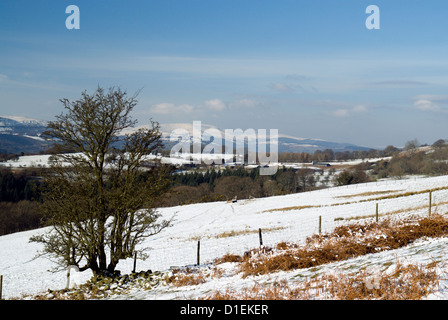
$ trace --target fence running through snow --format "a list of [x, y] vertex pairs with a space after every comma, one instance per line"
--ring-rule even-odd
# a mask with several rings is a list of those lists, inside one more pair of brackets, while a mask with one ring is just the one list
[[[403, 190], [395, 190], [388, 193], [384, 191], [373, 192], [367, 197], [357, 198], [361, 193], [343, 196], [337, 195], [341, 202], [318, 206], [306, 206], [290, 211], [285, 208], [276, 210], [275, 214], [282, 214], [282, 210], [292, 212], [293, 221], [289, 225], [276, 228], [260, 225], [240, 232], [230, 233], [226, 236], [219, 237], [205, 234], [198, 238], [163, 246], [154, 245], [148, 252], [149, 257], [144, 261], [132, 259], [121, 261], [118, 268], [123, 274], [142, 270], [163, 271], [176, 267], [191, 266], [210, 263], [226, 254], [236, 254], [241, 255], [245, 252], [263, 246], [272, 247], [281, 242], [302, 243], [308, 237], [314, 234], [331, 232], [335, 227], [345, 224], [370, 220], [377, 221], [383, 217], [395, 217], [399, 219], [411, 215], [428, 216], [436, 213], [441, 214], [448, 212], [448, 187], [429, 190], [409, 192]], [[2, 292], [3, 276], [0, 274], [0, 299], [4, 298]], [[41, 283], [44, 291], [49, 285]], [[327, 188], [315, 192], [329, 192]], [[402, 204], [399, 199], [406, 199], [406, 203]]]
[[[153, 247], [148, 252], [149, 256], [147, 260], [137, 262], [139, 271], [148, 269], [161, 271], [174, 267], [190, 266], [210, 263], [226, 254], [236, 254], [240, 255], [249, 250], [262, 246], [272, 247], [281, 242], [289, 242], [300, 243], [313, 234], [331, 232], [335, 227], [345, 224], [363, 221], [370, 219], [377, 221], [382, 217], [391, 217], [399, 215], [430, 215], [442, 210], [448, 210], [448, 201], [440, 201], [444, 198], [448, 199], [448, 187], [444, 188], [436, 188], [430, 191], [420, 192], [396, 192], [396, 194], [375, 196], [365, 199], [344, 201], [330, 205], [312, 207], [316, 215], [311, 218], [299, 219], [296, 225], [274, 229], [270, 228], [265, 229], [261, 227], [248, 230], [242, 234], [228, 236], [219, 238], [205, 235], [199, 240], [194, 240], [164, 247]], [[413, 206], [386, 212], [381, 208], [388, 201], [395, 201], [404, 197], [413, 197], [412, 201], [407, 203]], [[339, 215], [341, 211], [333, 210], [337, 207], [344, 206], [344, 212], [350, 211], [349, 205], [362, 203], [367, 203], [371, 209], [367, 212], [360, 212], [359, 208], [353, 208], [354, 214], [344, 214], [344, 218]], [[135, 270], [135, 260], [129, 259], [120, 263], [122, 271]]]

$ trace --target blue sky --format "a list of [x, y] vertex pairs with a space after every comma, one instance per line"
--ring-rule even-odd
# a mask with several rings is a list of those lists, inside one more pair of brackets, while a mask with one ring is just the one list
[[[137, 0], [127, 1], [1, 0], [0, 5], [0, 115], [23, 115], [49, 121], [62, 112], [61, 98], [77, 99], [84, 90], [92, 92], [98, 87], [119, 86], [131, 93], [141, 90], [133, 116], [143, 125], [151, 118], [162, 123], [191, 123], [196, 120], [222, 128], [279, 129], [280, 134], [350, 143], [378, 148], [390, 145], [403, 146], [407, 140], [418, 139], [420, 143], [432, 143], [440, 138], [448, 138], [448, 2], [444, 0], [237, 0]], [[365, 25], [367, 5], [378, 5], [380, 12], [380, 30], [368, 30]], [[67, 30], [65, 8], [73, 4], [80, 8], [80, 30]]]

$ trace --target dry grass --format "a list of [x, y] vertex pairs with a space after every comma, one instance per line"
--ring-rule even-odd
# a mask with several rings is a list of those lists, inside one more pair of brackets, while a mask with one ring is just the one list
[[234, 254], [232, 254], [228, 253], [222, 257], [215, 260], [215, 264], [219, 264], [229, 262], [241, 262], [244, 260], [242, 256]]
[[434, 291], [437, 285], [439, 278], [435, 267], [428, 267], [416, 264], [406, 265], [398, 264], [392, 274], [384, 274], [376, 275], [377, 284], [373, 285], [374, 277], [362, 273], [354, 276], [346, 276], [338, 277], [330, 275], [325, 277], [333, 284], [327, 288], [329, 293], [339, 299], [344, 300], [367, 299], [396, 300], [418, 300]]
[[306, 245], [301, 247], [289, 245], [268, 251], [257, 249], [247, 253], [242, 259], [240, 269], [244, 276], [266, 274], [278, 271], [285, 271], [297, 269], [314, 267], [320, 265], [387, 250], [391, 250], [406, 246], [418, 239], [425, 237], [439, 237], [448, 235], [448, 220], [439, 214], [423, 218], [410, 218], [404, 221], [394, 222], [390, 219], [386, 219], [378, 223], [352, 224], [337, 227], [332, 233], [320, 235], [314, 235], [308, 238]]
[[[294, 206], [279, 208], [271, 209], [263, 211], [261, 213], [270, 212], [278, 212], [296, 210], [301, 210], [309, 208], [333, 207], [337, 206], [348, 205], [356, 203], [368, 202], [384, 200], [389, 199], [394, 199], [403, 197], [407, 197], [432, 192], [443, 190], [447, 190], [448, 187], [437, 187], [439, 188], [427, 189], [425, 190], [408, 192], [382, 196], [365, 199], [363, 199], [356, 201], [350, 201], [330, 204], [328, 205], [310, 205]], [[398, 192], [402, 190], [393, 191], [389, 190], [386, 191], [367, 192], [353, 195], [339, 196], [336, 198], [348, 198], [363, 195], [374, 195], [386, 193]]]
[[[244, 277], [312, 267], [383, 251], [397, 249], [408, 245], [419, 239], [426, 237], [436, 238], [448, 235], [448, 219], [441, 215], [435, 214], [430, 217], [411, 217], [401, 220], [384, 219], [379, 222], [354, 223], [337, 227], [330, 233], [314, 235], [307, 238], [305, 245], [283, 242], [273, 248], [261, 247], [247, 252], [243, 255], [228, 254], [216, 260], [215, 267], [205, 272], [202, 268], [174, 270], [172, 275], [164, 278], [164, 282], [177, 287], [200, 285], [214, 277], [221, 277], [223, 272], [216, 265], [226, 262], [238, 263], [238, 271]], [[440, 278], [435, 271], [436, 266], [404, 265], [397, 263], [394, 273], [375, 274], [379, 282], [379, 288], [368, 288], [366, 279], [371, 276], [365, 272], [354, 274], [341, 273], [337, 274], [328, 274], [312, 279], [303, 280], [293, 284], [285, 282], [275, 282], [267, 285], [260, 284], [237, 292], [229, 290], [215, 293], [205, 299], [266, 299], [270, 300], [281, 299], [384, 299], [388, 300], [401, 299], [418, 299], [429, 294]], [[61, 291], [53, 293], [51, 299], [92, 299], [104, 297], [104, 288], [111, 288], [113, 284], [110, 279], [103, 279], [102, 282], [88, 282], [83, 289], [72, 292]], [[149, 275], [141, 280], [148, 284], [154, 275]], [[48, 299], [48, 295], [35, 296], [35, 299]], [[144, 283], [144, 289], [151, 288]], [[124, 281], [124, 277], [119, 284]]]
[[171, 284], [177, 287], [185, 286], [198, 285], [206, 282], [206, 281], [204, 277], [201, 273], [196, 273], [192, 274], [180, 274], [174, 275], [172, 276], [167, 279], [167, 284]]
[[[406, 220], [396, 221], [386, 219], [377, 223], [356, 223], [337, 227], [333, 232], [309, 237], [304, 245], [285, 242], [279, 243], [275, 248], [261, 247], [247, 252], [243, 255], [228, 254], [215, 261], [215, 265], [226, 262], [238, 263], [238, 271], [244, 276], [270, 274], [275, 272], [314, 267], [324, 264], [339, 261], [372, 253], [396, 249], [410, 244], [416, 240], [426, 237], [439, 237], [448, 235], [448, 219], [440, 215], [434, 215], [430, 217], [410, 217]], [[202, 299], [241, 300], [264, 300], [325, 299], [358, 300], [367, 299], [390, 300], [417, 300], [435, 291], [441, 276], [436, 272], [437, 262], [431, 263], [427, 266], [415, 264], [404, 265], [396, 262], [392, 272], [383, 271], [372, 274], [364, 270], [357, 273], [349, 273], [341, 272], [303, 279], [295, 282], [277, 281], [270, 283], [258, 283], [246, 289], [217, 291]], [[202, 284], [206, 278], [198, 271], [194, 274], [178, 275], [171, 283], [178, 286]]]
[[173, 270], [173, 274], [166, 278], [166, 283], [173, 285], [177, 287], [185, 286], [198, 285], [206, 282], [205, 277], [202, 273], [195, 269], [185, 268], [187, 269], [181, 269]]
[[269, 284], [268, 286], [257, 283], [253, 287], [249, 288], [245, 288], [242, 290], [237, 292], [229, 289], [224, 292], [216, 291], [212, 294], [202, 299], [205, 300], [291, 300], [298, 299], [297, 293], [292, 289], [290, 287], [286, 281], [282, 281]]
[[264, 209], [263, 213], [268, 212], [278, 212], [283, 211], [300, 210], [309, 208], [313, 208], [322, 207], [319, 205], [304, 205], [302, 206], [292, 206], [288, 207], [280, 208], [265, 210]]
[[223, 292], [216, 291], [203, 299], [222, 300], [306, 300], [310, 299], [355, 300], [417, 300], [428, 295], [436, 289], [440, 276], [436, 270], [436, 266], [429, 267], [415, 264], [403, 265], [399, 263], [391, 274], [384, 273], [371, 275], [365, 272], [354, 274], [341, 273], [326, 275], [312, 279], [306, 279], [292, 284], [284, 280], [268, 284], [256, 284], [252, 287], [237, 291], [229, 289]]
[[385, 196], [374, 198], [372, 198], [361, 200], [359, 202], [376, 201], [387, 199], [392, 199], [411, 196], [421, 194], [443, 190], [447, 190], [448, 188], [448, 187], [440, 187], [436, 188], [417, 191], [414, 191]]
[[[378, 213], [378, 217], [384, 217], [402, 213], [407, 213], [424, 209], [428, 209], [430, 205], [422, 205], [420, 206], [412, 207], [408, 208], [400, 209], [383, 213]], [[370, 214], [372, 215], [356, 216], [345, 218], [341, 217], [333, 219], [336, 221], [341, 220], [347, 221], [358, 220], [373, 218], [376, 218], [376, 214]], [[431, 204], [431, 208], [435, 208], [434, 214], [437, 214], [437, 210], [438, 206], [447, 205], [448, 201], [441, 201], [443, 202], [433, 203]]]
[[374, 191], [361, 193], [349, 195], [336, 196], [335, 198], [348, 198], [365, 196], [369, 196], [383, 194], [394, 193], [403, 191], [405, 190], [385, 190], [383, 191]]
[[[236, 236], [251, 234], [255, 234], [259, 232], [259, 230], [247, 229], [245, 230], [234, 230], [223, 232], [219, 234], [215, 235], [215, 238], [224, 238]], [[271, 228], [263, 228], [263, 232], [270, 232], [282, 230], [287, 228], [285, 227], [273, 227]]]
[[244, 230], [232, 230], [223, 232], [216, 235], [215, 234], [215, 238], [224, 238], [238, 236], [250, 234], [258, 233], [258, 230], [253, 230], [248, 229]]
[[[261, 247], [247, 252], [243, 255], [228, 254], [215, 261], [216, 265], [226, 262], [238, 263], [238, 271], [245, 277], [255, 275], [269, 274], [279, 271], [288, 271], [297, 269], [308, 268], [361, 256], [372, 253], [396, 249], [406, 246], [418, 239], [426, 237], [437, 237], [448, 236], [448, 219], [440, 215], [434, 215], [430, 217], [410, 217], [406, 220], [396, 221], [385, 219], [377, 223], [372, 222], [363, 224], [355, 223], [337, 227], [333, 232], [309, 237], [304, 245], [285, 242], [280, 243], [274, 248]], [[286, 282], [276, 282], [269, 284], [257, 284], [252, 287], [237, 291], [227, 290], [223, 292], [216, 292], [204, 299], [265, 299], [269, 300], [284, 299], [340, 299], [344, 300], [357, 299], [376, 299], [395, 300], [418, 299], [431, 293], [440, 277], [436, 272], [436, 262], [427, 266], [415, 265], [403, 265], [396, 262], [395, 271], [388, 274], [384, 273], [371, 275], [364, 271], [354, 274], [342, 273], [325, 275], [311, 279], [300, 281], [292, 287]], [[377, 278], [379, 287], [369, 287], [367, 280], [373, 276]]]
[[[259, 232], [259, 230], [251, 229], [248, 226], [246, 229], [242, 230], [231, 230], [222, 232], [218, 234], [212, 236], [208, 236], [208, 238], [218, 238], [216, 239], [233, 237], [251, 234], [255, 234]], [[272, 232], [286, 229], [288, 227], [273, 227], [269, 228], [264, 228], [262, 229], [263, 233], [270, 232]], [[189, 240], [193, 241], [197, 241], [205, 238], [202, 234], [198, 236], [194, 236], [189, 238]]]

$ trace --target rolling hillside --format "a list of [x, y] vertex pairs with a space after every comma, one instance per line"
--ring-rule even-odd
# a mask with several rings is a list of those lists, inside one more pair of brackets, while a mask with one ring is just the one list
[[[159, 271], [168, 276], [172, 267], [192, 266], [197, 263], [197, 241], [201, 244], [200, 261], [203, 271], [212, 270], [209, 263], [229, 253], [240, 255], [249, 250], [260, 247], [258, 229], [262, 229], [263, 246], [269, 247], [281, 242], [304, 243], [306, 238], [318, 232], [320, 216], [322, 232], [331, 231], [337, 226], [357, 221], [364, 222], [374, 220], [376, 203], [379, 205], [380, 218], [404, 219], [412, 214], [428, 215], [428, 192], [432, 189], [432, 212], [443, 214], [448, 210], [447, 176], [424, 178], [412, 177], [400, 180], [390, 180], [326, 189], [303, 193], [259, 199], [239, 200], [235, 203], [220, 202], [189, 205], [159, 209], [164, 218], [173, 218], [173, 225], [145, 242], [149, 256], [145, 261], [137, 261], [137, 270]], [[160, 283], [149, 290], [130, 286], [124, 295], [110, 294], [108, 298], [127, 299], [192, 299], [208, 295], [214, 290], [241, 290], [257, 283], [272, 283], [276, 281], [295, 283], [304, 277], [335, 272], [342, 269], [359, 270], [367, 268], [389, 268], [397, 263], [415, 261], [426, 264], [446, 259], [448, 239], [424, 239], [404, 248], [376, 253], [343, 261], [328, 264], [315, 268], [244, 277], [236, 271], [236, 264], [225, 263], [218, 266], [222, 275], [199, 284], [180, 287]], [[39, 249], [38, 245], [28, 242], [29, 237], [46, 230], [42, 229], [0, 237], [0, 272], [4, 277], [3, 295], [7, 298], [17, 297], [23, 294], [35, 294], [66, 287], [66, 271], [51, 273], [47, 271], [55, 265], [44, 257], [34, 258]], [[133, 263], [131, 259], [119, 263], [118, 269], [124, 274], [132, 271]], [[430, 298], [448, 298], [445, 288], [442, 284], [440, 290], [431, 294]], [[76, 283], [81, 283], [89, 279], [91, 274], [85, 272], [76, 275]]]
[[25, 153], [37, 153], [46, 149], [49, 147], [50, 143], [39, 137], [44, 130], [45, 130], [47, 122], [23, 117], [5, 116], [0, 116], [0, 153], [10, 153], [17, 154], [22, 152]]

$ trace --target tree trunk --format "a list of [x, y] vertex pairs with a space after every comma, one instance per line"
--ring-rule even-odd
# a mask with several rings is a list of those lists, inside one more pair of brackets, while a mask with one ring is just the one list
[[117, 260], [117, 262], [113, 261], [114, 262], [110, 262], [108, 266], [107, 271], [113, 274], [115, 271], [116, 266], [118, 262]]

